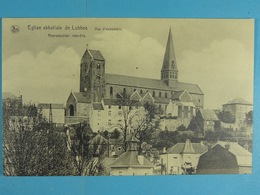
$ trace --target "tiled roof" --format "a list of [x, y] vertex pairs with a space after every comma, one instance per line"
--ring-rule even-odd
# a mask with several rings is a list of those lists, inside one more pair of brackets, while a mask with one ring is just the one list
[[[228, 104], [240, 104], [247, 105], [251, 105], [253, 104], [241, 98], [236, 98], [232, 100], [227, 103]], [[226, 105], [225, 103], [224, 105]]]
[[92, 106], [93, 106], [93, 110], [104, 110], [103, 105], [100, 103], [93, 103]]
[[165, 104], [169, 104], [169, 100], [170, 101], [168, 98], [158, 97], [154, 97], [154, 103], [160, 103]]
[[214, 110], [201, 109], [199, 110], [201, 114], [203, 119], [207, 121], [215, 121], [219, 120]]
[[85, 92], [72, 92], [75, 97], [77, 101], [77, 102], [84, 103], [90, 103], [91, 101], [90, 94]]
[[103, 60], [105, 60], [100, 51], [98, 50], [89, 50], [89, 51], [94, 59], [97, 60], [105, 61]]
[[[167, 153], [172, 154], [179, 154], [183, 153], [185, 147], [185, 143], [178, 143], [176, 144], [167, 150]], [[207, 151], [207, 146], [204, 145], [200, 143], [191, 143], [194, 150], [196, 154], [201, 154]]]
[[127, 151], [124, 153], [117, 159], [108, 166], [111, 167], [153, 167], [152, 163], [144, 157], [144, 162], [142, 165], [138, 160], [138, 152], [136, 151]]
[[47, 103], [39, 103], [38, 106], [38, 108], [45, 109], [50, 109], [50, 104], [51, 106], [51, 108], [54, 109], [64, 109], [64, 105], [63, 104], [59, 104]]
[[252, 154], [244, 148], [241, 146], [236, 142], [229, 142], [219, 141], [212, 147], [216, 147], [214, 146], [219, 145], [225, 148], [225, 145], [228, 144], [230, 145], [229, 150], [229, 152], [235, 155], [237, 160], [238, 165], [241, 166], [252, 166]]
[[174, 92], [171, 99], [174, 100], [180, 100], [180, 97], [184, 91], [177, 91], [175, 92]]
[[19, 98], [10, 92], [2, 92], [2, 99], [19, 99]]
[[144, 78], [121, 75], [111, 74], [106, 74], [106, 83], [108, 84], [121, 85], [126, 86], [139, 87], [153, 89], [161, 90], [174, 91], [186, 90], [190, 93], [197, 94], [203, 94], [203, 93], [199, 87], [198, 85], [194, 84], [179, 82], [178, 81], [178, 86], [174, 88], [169, 88], [166, 83], [161, 80], [156, 79]]
[[130, 100], [113, 99], [103, 99], [104, 103], [104, 105], [108, 105], [119, 106], [119, 105], [124, 106], [140, 106], [142, 105], [140, 101]]
[[202, 107], [202, 104], [197, 101], [198, 100], [193, 99], [192, 101], [195, 106], [198, 107]]

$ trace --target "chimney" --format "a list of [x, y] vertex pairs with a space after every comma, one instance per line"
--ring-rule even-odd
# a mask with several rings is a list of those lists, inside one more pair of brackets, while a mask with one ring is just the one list
[[229, 150], [230, 148], [230, 143], [228, 141], [225, 145], [225, 149]]
[[144, 165], [144, 156], [140, 155], [138, 155], [138, 160], [141, 165]]
[[168, 153], [166, 151], [166, 147], [163, 147], [163, 154]]

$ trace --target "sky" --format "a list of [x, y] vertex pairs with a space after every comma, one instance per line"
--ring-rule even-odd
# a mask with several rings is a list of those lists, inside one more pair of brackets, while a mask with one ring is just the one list
[[[87, 48], [100, 50], [106, 61], [106, 73], [120, 74], [140, 77], [160, 79], [160, 72], [163, 60], [169, 29], [171, 28], [173, 37], [176, 59], [179, 72], [179, 81], [198, 84], [204, 93], [204, 107], [212, 109], [221, 108], [222, 104], [239, 97], [253, 103], [254, 47], [254, 20], [250, 19], [117, 19], [93, 19], [3, 19], [3, 28], [2, 40], [3, 44], [2, 65], [2, 92], [9, 91], [16, 95], [22, 94], [24, 102], [43, 103], [65, 103], [71, 91], [79, 91], [79, 71], [81, 58]], [[43, 30], [46, 25], [51, 27], [61, 26], [63, 30]], [[65, 34], [70, 36], [69, 38], [61, 37], [49, 37], [48, 34]], [[13, 33], [10, 28], [15, 25], [19, 27], [19, 32]], [[118, 30], [102, 30], [105, 28], [115, 28]], [[72, 37], [75, 33], [82, 37]], [[77, 30], [82, 27], [88, 30]], [[66, 26], [71, 30], [64, 30]]]

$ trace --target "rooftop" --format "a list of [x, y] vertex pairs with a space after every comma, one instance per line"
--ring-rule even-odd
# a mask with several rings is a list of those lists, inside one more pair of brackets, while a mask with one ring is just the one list
[[[207, 146], [204, 145], [200, 143], [191, 143], [191, 146], [190, 147], [186, 147], [185, 149], [185, 143], [178, 143], [176, 144], [167, 150], [167, 153], [170, 154], [179, 154], [186, 153], [188, 152], [188, 148], [191, 148], [192, 147], [195, 153], [197, 154], [201, 154], [207, 151]], [[191, 152], [193, 152], [192, 149]]]
[[232, 100], [225, 104], [223, 105], [234, 104], [240, 104], [247, 105], [251, 105], [253, 104], [241, 98], [236, 98]]
[[61, 104], [53, 103], [55, 104], [51, 103], [39, 103], [38, 106], [38, 108], [45, 109], [50, 109], [50, 107], [53, 109], [64, 109], [64, 105], [62, 104]]
[[201, 114], [203, 119], [207, 121], [217, 121], [219, 120], [217, 116], [215, 111], [213, 110], [203, 109], [201, 109], [199, 110]]
[[161, 90], [169, 91], [169, 90], [173, 91], [177, 91], [186, 90], [190, 93], [193, 94], [203, 94], [203, 93], [197, 84], [193, 84], [180, 82], [179, 81], [177, 87], [171, 88], [169, 88], [165, 82], [161, 80], [157, 79], [143, 78], [130, 76], [111, 74], [106, 74], [106, 83], [109, 84], [137, 87], [154, 89]]

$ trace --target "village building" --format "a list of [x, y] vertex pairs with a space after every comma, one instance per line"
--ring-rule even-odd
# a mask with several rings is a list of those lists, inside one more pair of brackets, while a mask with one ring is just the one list
[[207, 146], [206, 146], [202, 143], [192, 143], [188, 138], [185, 143], [178, 143], [173, 146], [165, 151], [161, 154], [160, 153], [160, 157], [162, 164], [165, 164], [166, 172], [166, 174], [195, 174], [196, 172], [197, 167], [200, 155], [206, 152], [207, 150]]
[[[231, 112], [235, 118], [235, 122], [233, 123], [222, 123], [222, 126], [226, 128], [230, 128], [234, 130], [239, 130], [244, 127], [245, 128], [248, 126], [245, 124], [246, 116], [250, 111], [253, 111], [253, 104], [241, 98], [235, 98], [222, 106], [224, 112], [225, 111]], [[252, 132], [252, 127], [251, 129], [251, 134]], [[250, 133], [250, 130], [249, 131]]]
[[[120, 112], [114, 108], [120, 106], [120, 104], [115, 105], [115, 100], [119, 97], [136, 99], [142, 104], [145, 102], [152, 102], [159, 108], [161, 115], [166, 115], [168, 105], [173, 103], [178, 105], [178, 109], [174, 108], [169, 109], [174, 117], [177, 111], [179, 118], [178, 124], [182, 123], [186, 126], [196, 108], [202, 108], [204, 104], [204, 95], [200, 87], [196, 84], [180, 82], [179, 79], [177, 63], [174, 48], [172, 34], [170, 29], [165, 52], [160, 75], [161, 75], [161, 79], [153, 79], [111, 74], [106, 74], [106, 61], [102, 54], [99, 50], [92, 50], [87, 48], [81, 60], [80, 69], [80, 92], [71, 92], [66, 104], [66, 122], [73, 122], [85, 120], [91, 122], [91, 127], [96, 131], [104, 129], [109, 129], [113, 122], [111, 117], [111, 124], [110, 126], [109, 112], [106, 107], [112, 106], [116, 113]], [[100, 117], [98, 113], [104, 117], [104, 121], [98, 122]], [[121, 120], [116, 117], [115, 121]], [[177, 100], [179, 96], [181, 100]]]
[[37, 107], [38, 111], [39, 112], [43, 115], [42, 116], [46, 118], [48, 122], [54, 124], [58, 126], [62, 126], [65, 122], [65, 108], [63, 104], [59, 104], [53, 103], [55, 104], [49, 103], [39, 103]]
[[219, 141], [208, 150], [208, 151], [201, 155], [198, 164], [197, 170], [197, 174], [251, 174], [252, 172], [252, 154], [244, 148], [237, 143], [235, 142], [227, 142]]
[[138, 146], [139, 140], [137, 139], [132, 135], [126, 140], [127, 144], [127, 151], [125, 152], [115, 160], [109, 165], [110, 169], [110, 175], [112, 176], [116, 176], [145, 175], [153, 175], [154, 165], [147, 159], [142, 155], [138, 155]]

